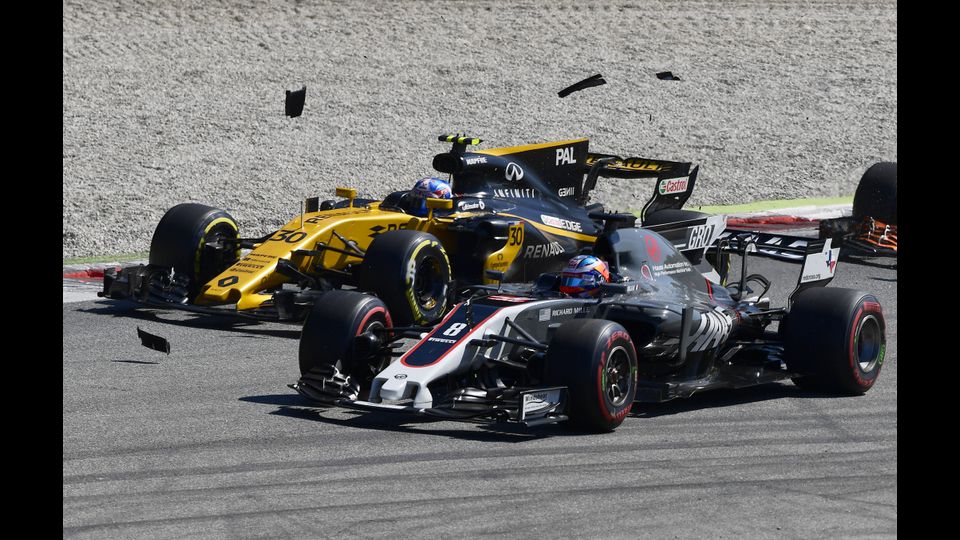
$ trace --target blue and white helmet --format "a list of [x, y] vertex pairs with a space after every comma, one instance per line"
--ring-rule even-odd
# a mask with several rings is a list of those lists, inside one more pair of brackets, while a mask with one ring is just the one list
[[590, 297], [597, 296], [600, 291], [600, 284], [610, 282], [610, 272], [608, 266], [603, 260], [591, 255], [578, 255], [570, 260], [561, 274], [560, 291], [573, 297]]
[[412, 205], [414, 213], [419, 216], [425, 216], [429, 213], [425, 203], [427, 198], [452, 199], [452, 188], [446, 181], [433, 177], [426, 177], [417, 181], [410, 193], [416, 199], [420, 200], [419, 205]]

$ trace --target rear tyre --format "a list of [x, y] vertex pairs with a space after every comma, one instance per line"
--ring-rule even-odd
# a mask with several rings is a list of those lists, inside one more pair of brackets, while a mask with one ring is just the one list
[[191, 302], [207, 282], [238, 261], [240, 254], [239, 239], [239, 228], [235, 220], [224, 210], [196, 203], [184, 203], [169, 209], [162, 218], [156, 228], [151, 243], [149, 258], [150, 265], [174, 270], [178, 274], [188, 278], [188, 298]]
[[880, 162], [871, 166], [862, 176], [855, 193], [853, 204], [853, 217], [859, 220], [869, 217], [889, 225], [897, 225], [897, 162]]
[[629, 335], [621, 325], [611, 321], [592, 319], [575, 319], [564, 323], [559, 327], [549, 344], [545, 362], [545, 384], [552, 386], [568, 386], [568, 410], [571, 426], [594, 432], [609, 432], [619, 426], [631, 409], [636, 394], [637, 360], [635, 348]]
[[785, 347], [785, 359], [789, 370], [804, 374], [793, 382], [802, 388], [846, 395], [859, 395], [869, 390], [878, 378], [885, 355], [885, 322], [879, 301], [872, 295], [857, 290], [832, 288], [813, 288], [802, 291], [796, 296], [786, 320], [787, 324], [783, 332]]
[[360, 273], [359, 286], [364, 290], [372, 292], [381, 298], [388, 308], [398, 326], [408, 326], [414, 324], [426, 325], [441, 318], [447, 309], [447, 296], [451, 275], [449, 259], [443, 247], [435, 236], [425, 232], [409, 230], [398, 230], [381, 234], [375, 237], [367, 250]]
[[377, 328], [392, 327], [390, 315], [384, 303], [374, 296], [353, 291], [333, 290], [325, 293], [312, 307], [304, 323], [299, 344], [299, 364], [301, 376], [296, 389], [310, 399], [329, 402], [339, 398], [356, 399], [362, 394], [367, 393], [374, 376], [389, 365], [391, 356], [371, 354], [358, 348], [356, 337]]
[[[643, 220], [642, 226], [651, 226], [680, 221], [684, 221], [709, 217], [710, 214], [695, 211], [679, 209], [664, 209], [652, 213]], [[716, 270], [724, 276], [729, 276], [731, 261], [729, 253], [721, 252], [718, 257], [712, 248], [708, 248], [703, 258]], [[727, 280], [723, 277], [720, 284], [725, 285]]]

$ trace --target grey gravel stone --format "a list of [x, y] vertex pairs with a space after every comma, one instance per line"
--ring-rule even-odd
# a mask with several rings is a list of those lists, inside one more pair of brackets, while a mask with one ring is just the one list
[[[351, 185], [363, 196], [381, 197], [431, 173], [432, 156], [446, 148], [435, 140], [439, 133], [460, 132], [483, 138], [486, 148], [586, 136], [594, 151], [699, 162], [703, 169], [690, 205], [743, 203], [756, 200], [849, 195], [867, 165], [897, 159], [897, 7], [895, 1], [600, 1], [436, 2], [339, 1], [280, 3], [145, 1], [119, 4], [96, 0], [63, 3], [63, 258], [147, 251], [154, 227], [167, 208], [181, 202], [202, 202], [227, 209], [239, 221], [244, 235], [265, 235], [296, 214], [301, 197], [332, 194], [334, 186]], [[653, 189], [651, 183], [603, 180], [594, 199], [617, 209], [638, 209]], [[293, 120], [283, 115], [284, 90], [308, 86], [304, 115]], [[558, 98], [558, 90], [597, 72], [609, 83]], [[659, 71], [673, 71], [682, 81], [657, 80]]]

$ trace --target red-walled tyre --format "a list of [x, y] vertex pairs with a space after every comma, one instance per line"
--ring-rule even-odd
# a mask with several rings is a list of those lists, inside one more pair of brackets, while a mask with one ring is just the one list
[[610, 432], [620, 425], [631, 409], [637, 391], [637, 358], [635, 348], [629, 334], [620, 324], [611, 321], [591, 319], [575, 319], [564, 323], [558, 328], [548, 347], [545, 364], [545, 384], [552, 386], [567, 386], [569, 394], [567, 412], [572, 426], [594, 432]]
[[392, 327], [389, 311], [381, 300], [371, 295], [352, 291], [334, 290], [325, 293], [315, 302], [304, 323], [299, 345], [299, 361], [301, 377], [295, 387], [298, 392], [315, 401], [330, 402], [340, 398], [355, 399], [368, 390], [374, 376], [389, 365], [391, 356], [372, 354], [358, 346], [357, 337], [376, 328]]
[[881, 370], [885, 355], [885, 321], [879, 301], [873, 295], [857, 290], [834, 288], [811, 288], [798, 294], [786, 319], [787, 325], [784, 333], [785, 357], [788, 368], [803, 375], [793, 380], [797, 385], [804, 388], [850, 395], [863, 394], [875, 384]]

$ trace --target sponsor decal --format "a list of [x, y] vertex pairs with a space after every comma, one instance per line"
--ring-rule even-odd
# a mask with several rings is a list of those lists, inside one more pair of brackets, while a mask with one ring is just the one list
[[691, 336], [692, 342], [689, 350], [692, 352], [698, 352], [717, 347], [725, 341], [732, 327], [732, 318], [725, 313], [719, 308], [715, 308], [715, 310], [701, 313], [700, 324]]
[[323, 213], [304, 220], [305, 223], [316, 224], [324, 220], [336, 217], [348, 216], [367, 211], [368, 210], [356, 207], [343, 209], [337, 211], [326, 211]]
[[838, 254], [840, 248], [831, 248], [832, 239], [826, 239], [822, 252], [807, 255], [804, 260], [800, 282], [804, 283], [824, 280], [832, 278], [835, 272]]
[[560, 188], [558, 191], [558, 196], [562, 197], [575, 195], [575, 187], [566, 187], [564, 188]]
[[550, 226], [576, 232], [582, 232], [582, 224], [578, 222], [547, 215], [542, 215], [540, 216], [542, 223]]
[[488, 270], [496, 271], [505, 272], [507, 268], [509, 268], [511, 261], [503, 262], [499, 261], [497, 262], [493, 262], [488, 265], [489, 266]]
[[559, 166], [560, 165], [573, 164], [577, 163], [574, 157], [574, 147], [569, 147], [556, 149], [556, 161], [555, 165]]
[[524, 254], [524, 258], [546, 258], [564, 254], [564, 248], [557, 242], [551, 242], [548, 244], [528, 245], [525, 249]]
[[436, 337], [430, 337], [429, 336], [428, 341], [439, 342], [453, 344], [457, 342], [457, 340], [453, 339], [444, 338]]
[[238, 276], [232, 275], [227, 277], [223, 278], [218, 281], [218, 287], [226, 287], [238, 283], [239, 279]]
[[376, 225], [370, 228], [371, 233], [368, 237], [374, 237], [386, 231], [391, 231], [401, 229], [406, 229], [408, 225], [404, 224], [396, 225], [398, 224], [388, 224], [388, 226]]
[[536, 190], [531, 188], [518, 188], [514, 189], [494, 189], [494, 197], [513, 198], [537, 198], [538, 194]]
[[553, 391], [548, 391], [525, 394], [523, 396], [523, 403], [522, 407], [524, 416], [533, 413], [547, 412], [558, 404], [559, 404], [560, 392], [558, 389]]
[[692, 266], [686, 259], [679, 262], [660, 265], [655, 265], [652, 267], [653, 275], [656, 279], [662, 276], [667, 276], [685, 273], [694, 271]]
[[703, 225], [690, 228], [687, 244], [687, 249], [701, 249], [708, 246], [714, 230], [714, 225], [708, 224]]
[[551, 320], [551, 312], [550, 308], [541, 308], [538, 312], [538, 321], [542, 322]]
[[685, 192], [687, 189], [689, 180], [689, 176], [685, 177], [662, 179], [658, 187], [658, 191], [660, 195], [668, 195]]
[[520, 166], [513, 162], [507, 164], [505, 171], [505, 179], [512, 182], [516, 182], [522, 179], [524, 175], [524, 171]]
[[476, 201], [461, 201], [458, 206], [459, 211], [480, 210], [485, 209], [485, 203], [481, 200]]
[[[606, 165], [609, 168], [621, 169], [635, 171], [656, 171], [660, 172], [667, 171], [673, 168], [672, 164], [659, 162], [641, 158], [629, 158], [623, 159], [618, 157], [616, 160]], [[586, 165], [592, 165], [599, 157], [606, 157], [606, 155], [587, 154]]]
[[654, 236], [649, 235], [644, 238], [647, 253], [648, 255], [654, 263], [659, 263], [663, 258], [663, 253], [659, 242]]
[[551, 310], [551, 316], [558, 316], [573, 315], [581, 313], [586, 310], [586, 306], [580, 306], [576, 307], [572, 307], [556, 309]]
[[467, 165], [483, 164], [487, 163], [487, 159], [484, 157], [476, 157], [474, 158], [466, 158], [466, 161], [465, 159]]
[[399, 374], [395, 374], [394, 377], [396, 379], [405, 379], [407, 378], [407, 374], [403, 373], [397, 373]]
[[648, 265], [644, 263], [641, 268], [641, 273], [642, 277], [648, 280], [652, 280], [654, 279], [649, 266]]

